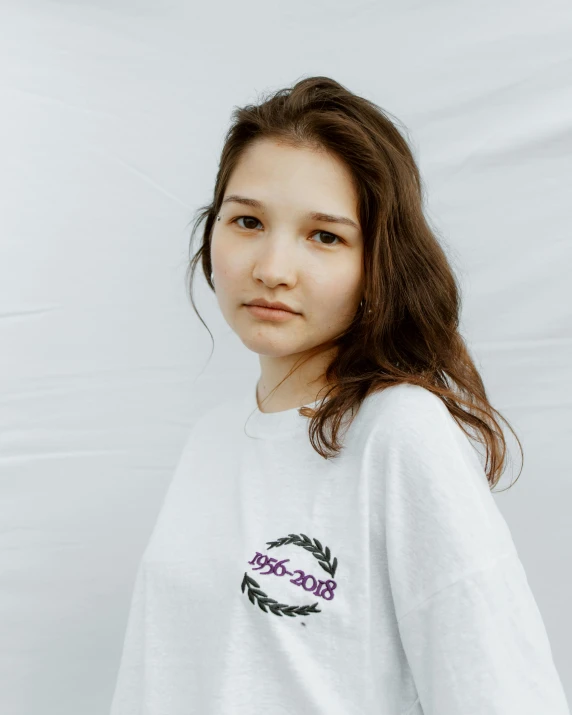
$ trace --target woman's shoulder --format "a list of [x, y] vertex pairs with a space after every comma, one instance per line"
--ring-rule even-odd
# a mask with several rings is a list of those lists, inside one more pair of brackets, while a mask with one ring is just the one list
[[439, 396], [427, 388], [411, 383], [400, 383], [371, 393], [363, 402], [363, 412], [372, 421], [382, 424], [388, 424], [388, 419], [392, 425], [420, 423], [425, 423], [428, 418], [434, 418], [438, 420], [447, 415], [451, 416], [446, 406]]
[[428, 453], [451, 452], [459, 447], [466, 457], [477, 469], [482, 469], [482, 458], [465, 430], [453, 415], [439, 395], [424, 387], [409, 383], [402, 383], [370, 395], [364, 403], [363, 423], [368, 437], [381, 446], [391, 444], [392, 448], [425, 459]]

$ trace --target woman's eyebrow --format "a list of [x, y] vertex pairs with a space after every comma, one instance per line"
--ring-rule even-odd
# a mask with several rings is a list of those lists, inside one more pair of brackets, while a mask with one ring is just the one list
[[[359, 225], [351, 219], [344, 216], [340, 216], [319, 212], [310, 212], [307, 217], [314, 220], [331, 223], [335, 223], [347, 225], [359, 230]], [[251, 206], [258, 209], [264, 209], [264, 204], [258, 200], [237, 195], [230, 195], [221, 203], [233, 202]]]

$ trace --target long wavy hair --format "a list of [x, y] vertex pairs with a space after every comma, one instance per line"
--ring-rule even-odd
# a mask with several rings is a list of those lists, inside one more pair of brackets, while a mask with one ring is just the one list
[[[496, 486], [505, 468], [506, 442], [495, 413], [510, 427], [522, 451], [522, 446], [510, 424], [490, 405], [482, 380], [459, 331], [460, 288], [443, 249], [424, 215], [424, 188], [412, 152], [396, 125], [401, 125], [397, 119], [367, 99], [356, 95], [331, 78], [319, 76], [302, 79], [293, 86], [278, 90], [256, 103], [233, 109], [231, 126], [226, 134], [211, 202], [198, 209], [191, 235], [190, 254], [198, 226], [204, 221], [201, 245], [190, 259], [186, 277], [192, 307], [213, 338], [197, 310], [193, 297], [193, 281], [199, 261], [206, 281], [212, 291], [211, 234], [230, 177], [247, 145], [264, 137], [297, 147], [318, 148], [334, 154], [348, 166], [357, 190], [360, 222], [364, 241], [364, 273], [363, 300], [351, 323], [341, 335], [310, 350], [304, 362], [320, 352], [338, 347], [324, 374], [329, 389], [316, 408], [300, 407], [299, 414], [310, 418], [309, 435], [312, 446], [324, 459], [336, 456], [342, 446], [337, 436], [344, 413], [357, 411], [367, 395], [402, 382], [421, 386], [438, 396], [468, 437], [486, 446], [485, 471], [490, 489]], [[295, 364], [284, 381], [299, 365]], [[326, 435], [327, 422], [332, 432]]]

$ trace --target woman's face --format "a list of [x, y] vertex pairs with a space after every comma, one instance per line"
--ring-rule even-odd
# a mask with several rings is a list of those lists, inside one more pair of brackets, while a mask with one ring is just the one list
[[[220, 221], [215, 220], [211, 246], [211, 255], [216, 296], [224, 318], [246, 347], [262, 356], [284, 358], [302, 353], [339, 335], [351, 323], [363, 294], [363, 240], [357, 214], [357, 197], [349, 171], [337, 157], [304, 148], [296, 148], [265, 139], [251, 144], [242, 156], [229, 181], [220, 211]], [[255, 314], [244, 304], [258, 298], [285, 303], [297, 313], [282, 321], [270, 320]], [[335, 223], [325, 217], [309, 217], [314, 212], [344, 217], [357, 224]], [[257, 207], [231, 199], [232, 195], [261, 202]]]

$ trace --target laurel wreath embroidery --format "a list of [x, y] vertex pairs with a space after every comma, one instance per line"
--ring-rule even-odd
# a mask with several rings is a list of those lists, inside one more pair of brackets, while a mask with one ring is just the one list
[[313, 556], [317, 559], [323, 569], [334, 579], [337, 568], [337, 556], [330, 565], [330, 559], [331, 553], [329, 547], [324, 550], [319, 540], [317, 539], [312, 540], [302, 532], [300, 535], [294, 534], [289, 534], [288, 537], [282, 537], [274, 541], [267, 542], [269, 549], [293, 543], [311, 552]]
[[[290, 617], [305, 616], [314, 613], [320, 613], [317, 602], [309, 606], [295, 606], [279, 603], [274, 599], [268, 597], [255, 580], [245, 572], [241, 586], [242, 594], [247, 588], [247, 595], [253, 605], [258, 605], [261, 610], [272, 613], [281, 617], [285, 615]], [[310, 552], [317, 560], [323, 570], [327, 572], [333, 580], [337, 569], [338, 563], [336, 556], [331, 562], [331, 553], [329, 547], [324, 548], [318, 539], [311, 540], [306, 534], [290, 534], [286, 537], [282, 537], [274, 541], [267, 542], [269, 549], [291, 544], [299, 546]]]

